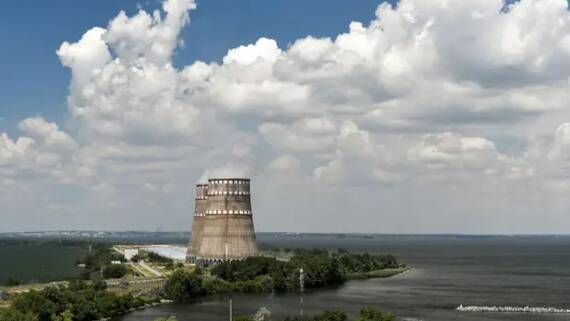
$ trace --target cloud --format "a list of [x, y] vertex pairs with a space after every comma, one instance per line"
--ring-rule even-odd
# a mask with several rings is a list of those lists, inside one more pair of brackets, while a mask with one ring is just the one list
[[281, 52], [277, 45], [276, 41], [272, 39], [260, 38], [255, 44], [251, 44], [246, 46], [242, 46], [229, 50], [223, 60], [223, 64], [228, 64], [235, 63], [244, 65], [248, 65], [253, 63], [260, 59], [273, 62], [280, 56]]
[[4, 132], [0, 137], [0, 160], [4, 165], [13, 163], [17, 161], [22, 157], [25, 156], [27, 151], [31, 148], [35, 141], [27, 137], [21, 137], [14, 141], [6, 134]]
[[76, 142], [67, 133], [60, 130], [57, 124], [45, 121], [43, 118], [39, 117], [25, 119], [19, 123], [19, 128], [22, 132], [35, 140], [47, 148], [56, 151], [62, 152], [75, 150], [77, 146]]
[[259, 131], [270, 145], [280, 150], [298, 152], [316, 152], [326, 150], [330, 148], [334, 141], [334, 135], [336, 132], [336, 126], [332, 121], [324, 117], [320, 118], [306, 118], [288, 125], [276, 123], [264, 123], [259, 126]]
[[336, 150], [333, 159], [326, 165], [316, 168], [313, 173], [314, 177], [327, 183], [334, 184], [358, 185], [365, 184], [376, 181], [378, 183], [391, 184], [396, 182], [400, 179], [398, 173], [390, 171], [391, 156], [384, 146], [379, 144], [375, 144], [369, 132], [362, 130], [353, 122], [347, 121], [342, 126], [336, 140]]
[[[346, 32], [330, 38], [303, 37], [280, 49], [274, 39], [264, 38], [228, 50], [221, 62], [197, 62], [177, 68], [171, 62], [196, 4], [189, 0], [164, 0], [162, 8], [151, 13], [142, 10], [130, 17], [122, 11], [105, 26], [89, 29], [78, 41], [64, 42], [56, 52], [63, 66], [71, 70], [66, 124], [58, 125], [37, 117], [20, 121], [21, 138], [0, 137], [0, 186], [19, 185], [33, 191], [31, 179], [42, 180], [48, 207], [77, 213], [79, 225], [110, 226], [109, 217], [93, 215], [100, 212], [122, 214], [119, 224], [130, 224], [134, 218], [141, 227], [154, 227], [158, 203], [172, 215], [172, 227], [187, 224], [193, 183], [215, 176], [251, 177], [258, 180], [257, 197], [276, 200], [292, 208], [275, 210], [273, 203], [260, 201], [260, 212], [273, 217], [282, 214], [316, 223], [321, 220], [304, 204], [308, 193], [323, 201], [322, 211], [330, 212], [331, 226], [341, 226], [347, 211], [357, 216], [377, 208], [376, 198], [382, 198], [390, 209], [367, 219], [393, 223], [394, 231], [352, 219], [349, 230], [381, 232], [412, 232], [418, 230], [402, 223], [411, 219], [421, 220], [427, 208], [432, 218], [424, 231], [441, 231], [441, 221], [457, 222], [456, 231], [491, 231], [497, 223], [502, 231], [556, 231], [556, 227], [520, 223], [520, 214], [538, 204], [555, 219], [567, 211], [562, 198], [567, 189], [570, 122], [569, 101], [570, 16], [566, 0], [523, 0], [506, 5], [500, 0], [481, 1], [439, 0], [434, 1], [402, 0], [396, 5], [380, 4], [371, 23], [351, 22]], [[504, 215], [464, 227], [454, 218], [460, 207], [489, 211], [499, 207]], [[267, 218], [261, 230], [298, 229], [298, 225], [275, 225]], [[522, 141], [520, 149], [506, 154], [505, 141]], [[347, 193], [358, 191], [360, 202], [345, 201]], [[74, 195], [75, 204], [71, 207], [60, 195]], [[37, 213], [22, 202], [22, 211]], [[464, 203], [448, 201], [451, 194]]]

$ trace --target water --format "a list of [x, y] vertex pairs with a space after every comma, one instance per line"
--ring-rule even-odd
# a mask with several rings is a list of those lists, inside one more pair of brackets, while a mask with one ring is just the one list
[[[317, 290], [304, 294], [304, 314], [314, 314], [326, 309], [341, 308], [354, 315], [363, 306], [372, 305], [397, 315], [399, 319], [455, 321], [496, 320], [570, 320], [570, 315], [483, 313], [454, 311], [459, 304], [483, 306], [528, 306], [570, 308], [570, 237], [477, 237], [471, 238], [448, 236], [379, 236], [372, 238], [359, 238], [355, 237], [337, 238], [309, 237], [295, 238], [263, 236], [259, 241], [274, 246], [311, 248], [320, 247], [393, 254], [414, 268], [410, 272], [392, 278], [352, 281], [338, 288]], [[193, 303], [162, 306], [137, 312], [118, 319], [122, 321], [146, 321], [161, 316], [176, 316], [178, 320], [209, 321], [227, 320], [227, 298], [208, 298]], [[235, 314], [252, 314], [262, 306], [269, 308], [277, 319], [300, 312], [299, 295], [233, 295]]]
[[62, 279], [79, 275], [80, 269], [76, 267], [76, 260], [84, 256], [87, 252], [87, 248], [77, 245], [60, 245], [51, 243], [45, 244], [37, 242], [35, 243], [11, 244], [0, 244], [0, 286], [10, 278], [14, 278], [22, 282], [44, 282]]

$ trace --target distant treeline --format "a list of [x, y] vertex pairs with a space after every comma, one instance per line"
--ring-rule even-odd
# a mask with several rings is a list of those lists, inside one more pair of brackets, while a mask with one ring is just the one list
[[49, 287], [41, 291], [32, 291], [18, 295], [14, 297], [10, 308], [0, 309], [0, 321], [88, 321], [99, 320], [120, 315], [150, 303], [157, 302], [158, 298], [136, 297], [129, 294], [125, 295], [119, 295], [105, 290], [103, 283], [95, 284], [89, 284], [79, 280], [71, 281], [68, 287]]
[[8, 239], [0, 239], [0, 246], [5, 245], [20, 245], [53, 246], [76, 246], [87, 247], [94, 243], [84, 240], [50, 239], [19, 238], [12, 238]]

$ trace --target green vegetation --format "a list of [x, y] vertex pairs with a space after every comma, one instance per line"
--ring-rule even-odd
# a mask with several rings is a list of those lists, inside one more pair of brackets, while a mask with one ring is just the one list
[[347, 273], [365, 273], [378, 270], [387, 269], [391, 269], [400, 267], [396, 258], [391, 255], [384, 255], [374, 256], [367, 253], [362, 254], [354, 253], [350, 253], [344, 250], [339, 250], [336, 257]]
[[131, 259], [134, 262], [145, 261], [167, 265], [172, 264], [175, 262], [171, 259], [152, 252], [141, 251]]
[[179, 321], [174, 317], [168, 317], [166, 318], [160, 317], [153, 320], [154, 321]]
[[349, 279], [380, 278], [390, 277], [406, 271], [409, 268], [404, 265], [399, 264], [396, 258], [391, 255], [384, 255], [374, 256], [367, 253], [360, 254], [356, 253], [350, 253], [343, 250], [339, 250], [336, 256], [347, 275], [348, 280]]
[[[328, 310], [321, 314], [315, 316], [307, 317], [302, 317], [298, 316], [294, 317], [287, 317], [284, 321], [348, 321], [349, 319], [347, 315], [344, 311], [340, 310]], [[354, 320], [355, 321], [391, 321], [395, 320], [394, 315], [386, 314], [379, 310], [375, 308], [371, 307], [366, 307], [361, 310]]]
[[406, 271], [410, 269], [406, 266], [401, 266], [403, 267], [393, 268], [389, 268], [380, 270], [370, 271], [371, 272], [352, 273], [348, 274], [348, 278], [352, 280], [356, 279], [379, 278], [386, 278], [406, 272]]
[[318, 250], [295, 250], [293, 255], [289, 261], [281, 261], [271, 257], [253, 257], [243, 260], [220, 263], [205, 271], [198, 269], [193, 272], [180, 269], [174, 272], [170, 277], [164, 289], [164, 297], [176, 301], [185, 301], [208, 294], [216, 294], [232, 292], [253, 293], [292, 292], [299, 291], [300, 269], [303, 269], [304, 285], [307, 289], [339, 285], [343, 283], [348, 279], [358, 275], [362, 277], [386, 277], [402, 272], [405, 268], [400, 266], [394, 256], [374, 256], [367, 254], [354, 254], [343, 251], [335, 253], [316, 249]]
[[69, 287], [48, 287], [41, 291], [32, 291], [17, 295], [13, 298], [11, 307], [0, 312], [0, 321], [91, 321], [120, 315], [146, 304], [155, 300], [136, 298], [129, 294], [121, 296], [89, 284], [80, 280], [70, 282]]
[[38, 318], [33, 314], [29, 312], [27, 313], [23, 313], [17, 310], [13, 309], [0, 309], [0, 320], [3, 321], [38, 321]]
[[16, 286], [21, 285], [21, 282], [18, 280], [12, 277], [11, 277], [7, 279], [8, 280], [4, 283], [6, 287], [7, 286]]
[[[284, 321], [350, 321], [347, 315], [344, 311], [336, 309], [338, 310], [328, 310], [318, 315], [306, 317], [297, 316], [291, 317], [286, 317]], [[373, 307], [364, 307], [352, 321], [394, 321], [395, 317], [389, 314], [384, 313], [378, 309]], [[254, 321], [257, 319], [253, 316], [244, 315], [234, 316], [233, 321]], [[177, 321], [176, 317], [167, 317], [169, 318], [161, 317], [153, 320], [155, 321]]]
[[[134, 297], [132, 293], [121, 295], [106, 290], [106, 285], [102, 278], [121, 278], [129, 271], [125, 264], [111, 264], [112, 261], [126, 261], [122, 255], [115, 254], [110, 245], [97, 245], [83, 258], [77, 262], [85, 267], [81, 277], [91, 282], [79, 279], [70, 281], [68, 286], [48, 287], [40, 291], [32, 291], [10, 297], [11, 307], [0, 310], [0, 321], [80, 321], [97, 320], [114, 317], [151, 303], [156, 303], [161, 298], [181, 302], [187, 301], [207, 295], [235, 292], [250, 293], [294, 292], [300, 290], [299, 277], [302, 268], [304, 279], [304, 287], [308, 289], [339, 285], [354, 277], [383, 277], [404, 271], [406, 267], [400, 265], [393, 256], [375, 256], [367, 254], [357, 254], [340, 251], [332, 253], [325, 250], [308, 250], [280, 251], [288, 254], [288, 260], [280, 260], [273, 257], [253, 257], [243, 260], [227, 262], [207, 268], [188, 269], [156, 254], [146, 253], [139, 258], [167, 265], [175, 269], [162, 289], [158, 291], [144, 292], [142, 296]], [[296, 317], [287, 320], [291, 321], [349, 321], [345, 313], [334, 310], [313, 317], [300, 319]], [[374, 309], [363, 309], [355, 321], [389, 321], [394, 319]], [[239, 321], [247, 321], [250, 317], [242, 317]], [[163, 319], [163, 321], [175, 321], [172, 319]]]
[[187, 301], [193, 298], [201, 296], [205, 293], [202, 283], [202, 276], [196, 273], [192, 273], [182, 270], [176, 270], [169, 278], [164, 287], [164, 295], [169, 299], [180, 302], [183, 301]]
[[113, 265], [108, 265], [103, 268], [103, 277], [106, 279], [113, 279], [120, 278], [126, 275], [128, 271], [127, 267], [125, 265], [121, 264], [111, 264]]
[[213, 267], [211, 271], [212, 275], [232, 284], [233, 290], [239, 292], [284, 292], [297, 291], [299, 287], [299, 275], [301, 267], [304, 272], [305, 288], [316, 288], [340, 284], [345, 281], [345, 274], [337, 259], [325, 250], [297, 250], [290, 261], [280, 261], [273, 258], [263, 257], [254, 257], [239, 261], [225, 262]]
[[148, 260], [148, 261], [157, 263], [162, 264], [173, 264], [174, 261], [171, 259], [152, 252], [148, 252], [146, 253]]
[[125, 262], [126, 260], [123, 255], [114, 252], [111, 245], [105, 244], [97, 244], [92, 246], [91, 251], [86, 256], [76, 261], [78, 265], [84, 265], [84, 270], [81, 274], [81, 278], [85, 280], [94, 279], [101, 276], [101, 275], [106, 278], [119, 278], [125, 275], [127, 271], [125, 266], [119, 265], [112, 265], [111, 262], [116, 261]]

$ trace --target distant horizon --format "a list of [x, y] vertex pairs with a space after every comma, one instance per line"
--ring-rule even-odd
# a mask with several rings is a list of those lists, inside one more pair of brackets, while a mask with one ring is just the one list
[[[516, 236], [570, 236], [570, 233], [566, 234], [533, 234], [529, 233], [523, 234], [511, 234], [505, 233], [491, 234], [477, 233], [473, 234], [457, 233], [376, 233], [354, 232], [298, 232], [276, 231], [256, 231], [256, 234], [293, 234], [316, 235], [365, 235], [388, 236], [489, 236], [496, 237], [505, 236], [509, 237]], [[82, 232], [86, 233], [90, 232], [97, 233], [175, 233], [180, 233], [191, 234], [190, 231], [182, 230], [177, 231], [173, 230], [169, 231], [134, 230], [133, 230], [39, 230], [35, 231], [0, 232], [0, 236], [6, 234], [42, 233], [55, 233], [78, 232]]]

